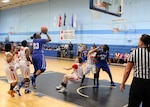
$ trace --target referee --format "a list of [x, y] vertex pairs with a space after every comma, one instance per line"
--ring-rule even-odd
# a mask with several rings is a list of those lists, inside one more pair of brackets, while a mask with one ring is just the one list
[[125, 69], [123, 78], [122, 82], [120, 86], [120, 90], [123, 91], [125, 88], [125, 84], [129, 76], [132, 69], [133, 67], [134, 69], [134, 73], [133, 78], [130, 89], [129, 96], [129, 100], [128, 107], [139, 107], [142, 102], [142, 107], [150, 107], [150, 36], [146, 34], [142, 34], [140, 38], [138, 43], [139, 47], [132, 52], [131, 53], [129, 58], [128, 61], [127, 65]]

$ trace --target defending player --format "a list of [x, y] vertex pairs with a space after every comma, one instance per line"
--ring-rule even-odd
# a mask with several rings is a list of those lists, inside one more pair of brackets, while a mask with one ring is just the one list
[[65, 70], [69, 70], [73, 69], [73, 72], [70, 74], [68, 74], [64, 75], [63, 80], [64, 81], [60, 84], [62, 85], [56, 86], [57, 91], [58, 89], [59, 91], [60, 92], [67, 92], [67, 88], [66, 88], [68, 81], [75, 82], [81, 82], [81, 79], [83, 75], [82, 60], [80, 57], [77, 57], [75, 60], [75, 64], [73, 64], [71, 68], [64, 68]]
[[6, 43], [5, 46], [5, 59], [6, 63], [5, 68], [6, 77], [8, 81], [10, 84], [10, 90], [8, 91], [8, 95], [9, 93], [12, 97], [16, 96], [13, 94], [15, 93], [14, 88], [17, 84], [18, 82], [18, 77], [16, 72], [15, 65], [13, 57], [14, 56], [12, 52], [10, 51], [12, 51], [12, 47], [10, 43]]
[[[31, 78], [32, 84], [34, 89], [35, 87], [36, 89], [36, 80], [37, 76], [38, 76], [46, 70], [46, 61], [44, 56], [43, 45], [48, 42], [52, 40], [51, 39], [49, 35], [48, 36], [47, 32], [42, 32], [39, 34], [35, 33], [33, 36], [33, 49], [32, 56], [32, 60], [34, 67], [34, 72], [32, 77]], [[41, 34], [44, 33], [47, 37], [47, 39], [41, 39]]]
[[88, 53], [87, 46], [85, 45], [84, 44], [83, 49], [81, 53], [82, 61], [85, 62], [87, 61], [87, 57]]
[[94, 87], [97, 88], [99, 87], [99, 75], [100, 69], [103, 69], [101, 70], [106, 71], [109, 76], [110, 80], [111, 80], [110, 84], [111, 86], [115, 86], [114, 82], [113, 81], [110, 69], [107, 63], [107, 62], [109, 55], [109, 49], [108, 45], [104, 45], [102, 49], [103, 50], [97, 50], [103, 46], [96, 47], [98, 48], [94, 49], [97, 51], [96, 58], [97, 59], [96, 64], [97, 79], [97, 85]]
[[23, 85], [25, 88], [24, 94], [25, 92], [25, 94], [30, 93], [30, 90], [28, 89], [30, 82], [30, 63], [32, 63], [30, 57], [30, 52], [28, 46], [28, 44], [26, 40], [23, 40], [21, 43], [22, 46], [20, 47], [19, 51], [15, 52], [17, 53], [17, 57], [18, 61], [16, 65], [18, 64], [18, 68], [20, 68], [22, 75], [23, 79], [15, 90], [18, 95], [21, 96], [20, 91], [20, 89]]
[[96, 55], [96, 51], [93, 50], [97, 47], [94, 45], [90, 48], [92, 49], [88, 52], [87, 59], [87, 61], [84, 74], [82, 78], [81, 85], [82, 87], [83, 85], [83, 83], [86, 75], [87, 75], [91, 70], [94, 75], [94, 84], [95, 86], [96, 74], [96, 65], [95, 67], [96, 58], [95, 60]]

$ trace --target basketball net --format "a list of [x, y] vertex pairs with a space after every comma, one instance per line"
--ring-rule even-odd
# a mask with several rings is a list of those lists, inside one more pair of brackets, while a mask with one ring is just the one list
[[113, 28], [113, 31], [116, 35], [119, 31], [119, 28]]
[[9, 35], [12, 35], [14, 33], [12, 32], [8, 32]]
[[95, 19], [99, 19], [100, 17], [100, 12], [94, 10], [90, 10], [92, 11], [92, 18]]

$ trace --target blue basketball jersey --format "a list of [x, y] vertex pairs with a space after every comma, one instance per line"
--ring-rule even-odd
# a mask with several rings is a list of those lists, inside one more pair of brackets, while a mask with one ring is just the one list
[[43, 44], [47, 43], [46, 42], [46, 39], [34, 39], [33, 42], [33, 54], [43, 54], [44, 53], [43, 48]]
[[81, 55], [83, 63], [84, 62], [88, 59], [87, 58], [88, 50], [83, 50]]
[[34, 39], [33, 42], [33, 50], [32, 59], [35, 71], [36, 73], [37, 70], [41, 70], [43, 73], [46, 69], [46, 61], [44, 55], [43, 46], [46, 42], [46, 39]]
[[98, 51], [96, 57], [98, 62], [107, 62], [108, 52]]
[[98, 51], [96, 57], [97, 60], [96, 65], [97, 68], [101, 68], [105, 71], [109, 72], [110, 71], [109, 67], [107, 63], [107, 59], [109, 54], [108, 52]]

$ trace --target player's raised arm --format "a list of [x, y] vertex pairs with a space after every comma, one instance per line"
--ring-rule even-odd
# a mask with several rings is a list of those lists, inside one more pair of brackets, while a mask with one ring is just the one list
[[48, 28], [44, 26], [42, 27], [41, 28], [41, 33], [44, 33], [47, 37], [46, 41], [48, 42], [52, 40], [51, 39], [47, 32], [48, 32]]
[[49, 35], [47, 34], [49, 33], [45, 33], [46, 37], [47, 35], [47, 41], [46, 39], [47, 42], [51, 41], [51, 39]]

